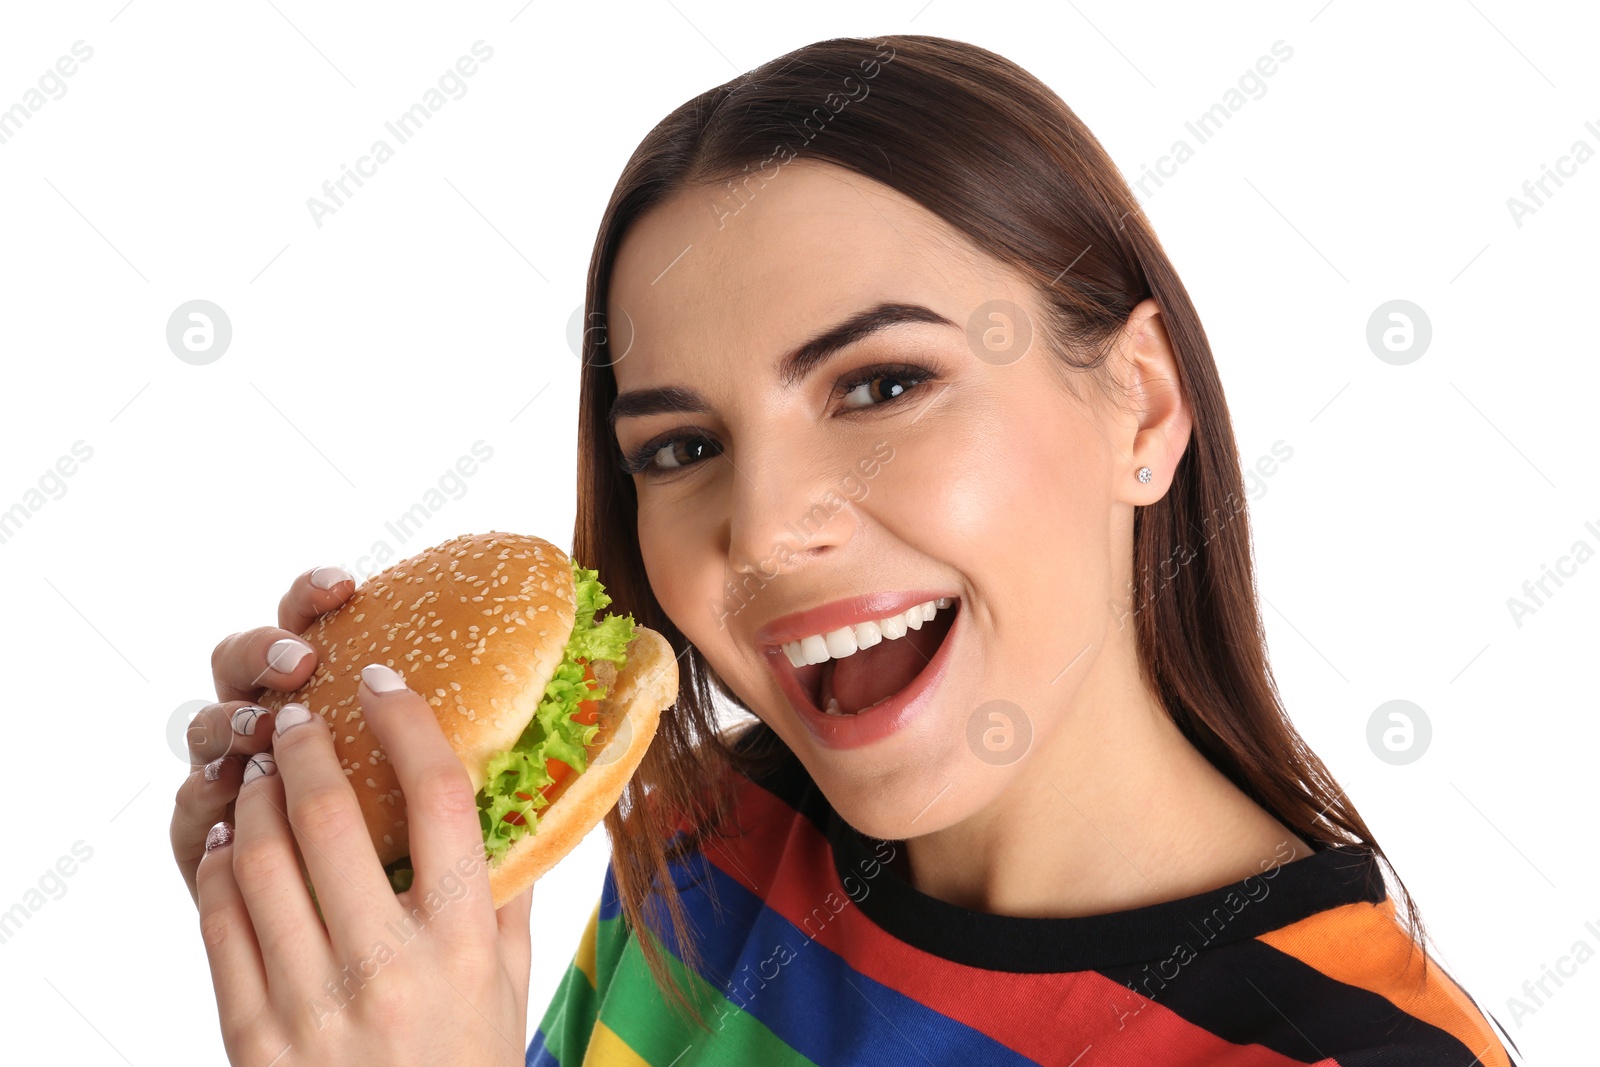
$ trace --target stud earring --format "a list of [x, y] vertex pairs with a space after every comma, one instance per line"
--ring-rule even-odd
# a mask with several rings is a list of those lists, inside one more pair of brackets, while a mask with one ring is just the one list
[[1151, 469], [1147, 467], [1141, 467], [1137, 473], [1138, 480], [1142, 483], [1149, 483], [1153, 477], [1153, 473]]

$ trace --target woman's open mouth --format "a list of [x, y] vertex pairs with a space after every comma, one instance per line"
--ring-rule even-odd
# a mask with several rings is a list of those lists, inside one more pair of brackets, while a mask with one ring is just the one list
[[782, 688], [802, 720], [825, 746], [852, 749], [896, 732], [929, 703], [949, 659], [961, 603], [957, 597], [936, 597], [909, 607], [903, 611], [769, 647], [765, 654]]

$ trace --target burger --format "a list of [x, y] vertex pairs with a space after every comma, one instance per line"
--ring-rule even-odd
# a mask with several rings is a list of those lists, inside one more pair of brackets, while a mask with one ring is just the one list
[[630, 614], [599, 614], [612, 602], [594, 570], [584, 568], [554, 544], [536, 536], [491, 532], [458, 536], [390, 567], [369, 579], [339, 608], [322, 616], [301, 636], [320, 653], [314, 675], [295, 693], [268, 692], [258, 703], [275, 711], [290, 702], [302, 703], [329, 725], [339, 761], [354, 791], [372, 842], [396, 892], [409, 890], [413, 877], [406, 826], [406, 803], [393, 768], [363, 718], [357, 695], [361, 667], [375, 661], [393, 668], [429, 703], [445, 739], [464, 765], [475, 790], [494, 907], [518, 895], [565, 856], [613, 808], [653, 739], [660, 714], [677, 699], [677, 660], [664, 636], [635, 622]]

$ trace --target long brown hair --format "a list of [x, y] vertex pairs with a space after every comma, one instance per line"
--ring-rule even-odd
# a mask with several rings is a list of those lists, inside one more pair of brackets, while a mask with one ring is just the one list
[[[725, 792], [707, 787], [786, 751], [765, 724], [749, 723], [739, 752], [718, 729], [712, 691], [743, 707], [661, 609], [646, 578], [637, 536], [636, 494], [606, 417], [617, 390], [610, 364], [625, 354], [604, 319], [616, 253], [631, 222], [688, 187], [705, 189], [733, 211], [796, 157], [838, 165], [899, 191], [1034, 283], [1047, 316], [1043, 333], [1065, 373], [1099, 372], [1135, 304], [1153, 297], [1175, 352], [1192, 420], [1192, 437], [1163, 499], [1136, 510], [1133, 528], [1134, 589], [1128, 592], [1142, 669], [1183, 735], [1243, 792], [1284, 825], [1310, 842], [1362, 845], [1378, 855], [1402, 895], [1414, 949], [1425, 935], [1414, 903], [1352, 802], [1292, 725], [1280, 700], [1267, 658], [1258, 608], [1240, 460], [1217, 369], [1198, 314], [1141, 208], [1101, 144], [1056, 94], [1017, 65], [981, 47], [935, 36], [895, 35], [875, 40], [839, 37], [798, 48], [683, 103], [646, 135], [624, 168], [599, 227], [588, 278], [581, 378], [575, 556], [600, 574], [619, 609], [666, 635], [680, 655], [680, 696], [619, 806], [606, 816], [621, 907], [636, 932], [646, 928], [646, 902], [655, 891], [691, 975], [696, 959], [685, 913], [667, 866], [722, 828], [730, 809]], [[653, 936], [639, 937], [650, 969], [674, 1003], [685, 1006]]]

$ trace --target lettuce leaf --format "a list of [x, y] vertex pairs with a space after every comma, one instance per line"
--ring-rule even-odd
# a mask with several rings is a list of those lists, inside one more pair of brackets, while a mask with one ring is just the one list
[[385, 870], [393, 890], [397, 894], [407, 891], [412, 884], [414, 871], [411, 866], [410, 857], [408, 856], [389, 864]]
[[[625, 648], [635, 635], [632, 615], [610, 615], [596, 624], [594, 615], [612, 602], [594, 570], [572, 563], [575, 594], [575, 622], [561, 662], [548, 683], [536, 713], [514, 745], [490, 758], [484, 787], [478, 794], [480, 821], [490, 866], [496, 866], [510, 846], [527, 834], [537, 831], [538, 811], [550, 802], [538, 792], [553, 781], [546, 768], [546, 759], [558, 759], [578, 774], [587, 768], [586, 747], [600, 728], [572, 721], [582, 700], [604, 698], [606, 687], [584, 681], [585, 665], [579, 661], [610, 660], [620, 668], [626, 665]], [[504, 820], [507, 813], [515, 811], [526, 821], [520, 825]], [[515, 796], [516, 792], [528, 793], [532, 801]]]

